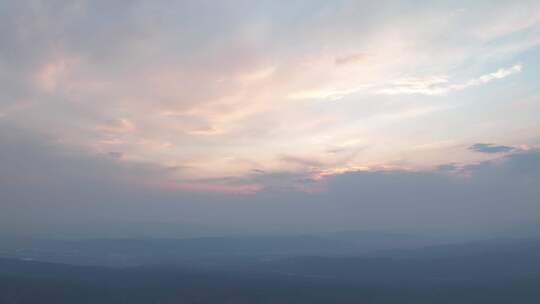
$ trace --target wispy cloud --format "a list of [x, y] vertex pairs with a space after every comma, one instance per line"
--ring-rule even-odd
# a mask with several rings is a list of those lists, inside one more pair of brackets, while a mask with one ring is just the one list
[[451, 84], [447, 76], [441, 76], [422, 78], [406, 78], [397, 80], [387, 87], [381, 89], [376, 92], [377, 94], [392, 95], [410, 94], [433, 95], [445, 95], [452, 91], [457, 91], [476, 86], [482, 85], [497, 79], [501, 79], [517, 73], [521, 72], [522, 68], [522, 64], [517, 64], [511, 67], [498, 69], [496, 72], [489, 73], [470, 80], [464, 83], [458, 84]]
[[293, 100], [298, 99], [319, 99], [338, 100], [346, 96], [357, 92], [366, 87], [364, 86], [359, 86], [359, 87], [340, 89], [335, 89], [331, 88], [327, 89], [315, 89], [296, 92], [289, 95], [288, 98]]
[[399, 79], [393, 82], [386, 88], [379, 89], [376, 93], [379, 94], [389, 95], [410, 94], [438, 95], [444, 94], [449, 90], [447, 85], [448, 81], [447, 77], [441, 76], [436, 77], [418, 78], [411, 77], [407, 78]]
[[[536, 25], [538, 4], [523, 5], [521, 1], [477, 6], [450, 15], [445, 7], [403, 3], [398, 6], [406, 9], [406, 13], [398, 12], [391, 6], [378, 7], [375, 15], [354, 1], [322, 2], [299, 1], [298, 5], [288, 6], [273, 3], [185, 1], [167, 3], [130, 2], [127, 6], [82, 0], [62, 7], [43, 2], [9, 1], [3, 8], [7, 13], [0, 20], [0, 28], [5, 29], [0, 36], [0, 117], [9, 124], [49, 135], [57, 144], [74, 146], [98, 153], [118, 152], [122, 161], [144, 161], [160, 166], [182, 166], [181, 178], [199, 178], [242, 174], [260, 166], [265, 170], [295, 170], [302, 162], [279, 158], [283, 155], [308, 156], [324, 165], [337, 163], [337, 158], [351, 157], [350, 162], [339, 166], [361, 166], [366, 163], [388, 163], [412, 156], [403, 156], [411, 147], [450, 138], [461, 144], [470, 140], [466, 125], [492, 121], [486, 114], [468, 115], [466, 106], [456, 108], [456, 116], [447, 115], [446, 105], [428, 98], [494, 82], [518, 73], [525, 67], [533, 72], [535, 63], [519, 55], [535, 46], [535, 31], [528, 31]], [[471, 79], [447, 75], [463, 75], [471, 70], [489, 72]], [[519, 85], [534, 93], [533, 80], [525, 79]], [[524, 63], [496, 70], [510, 60], [519, 60]], [[488, 131], [504, 134], [505, 128], [499, 124]], [[465, 99], [476, 100], [475, 90], [468, 90]], [[395, 79], [396, 75], [431, 75], [427, 77], [408, 77]], [[434, 112], [441, 119], [434, 124], [428, 120]], [[425, 149], [419, 162], [426, 161], [431, 150]], [[516, 35], [516, 30], [531, 32], [525, 36]], [[352, 147], [339, 145], [348, 142], [358, 142]], [[414, 135], [404, 141], [404, 131]], [[441, 157], [447, 157], [444, 147], [440, 149]], [[192, 18], [195, 10], [202, 18]], [[428, 96], [420, 101], [415, 95]], [[385, 95], [397, 95], [401, 98], [389, 98]], [[454, 128], [459, 122], [464, 128]]]

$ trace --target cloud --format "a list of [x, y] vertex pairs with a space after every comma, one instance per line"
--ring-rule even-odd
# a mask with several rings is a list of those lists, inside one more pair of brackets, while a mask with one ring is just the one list
[[408, 78], [398, 79], [387, 88], [384, 88], [377, 91], [378, 94], [390, 95], [409, 94], [439, 95], [441, 95], [447, 92], [447, 88], [442, 85], [448, 83], [448, 79], [445, 77], [428, 77], [426, 78]]
[[502, 153], [511, 152], [517, 149], [513, 148], [515, 147], [508, 146], [491, 144], [483, 143], [477, 143], [472, 145], [468, 148], [468, 149], [475, 152], [486, 153], [490, 154], [495, 153]]
[[511, 67], [499, 69], [495, 72], [483, 75], [461, 84], [450, 84], [447, 77], [408, 78], [401, 79], [397, 80], [386, 88], [379, 89], [376, 93], [386, 95], [399, 95], [403, 94], [407, 95], [411, 94], [432, 95], [445, 95], [452, 91], [457, 91], [487, 83], [497, 79], [501, 79], [517, 73], [521, 72], [522, 68], [522, 64], [517, 64]]
[[[524, 221], [539, 221], [540, 215], [537, 204], [540, 193], [537, 186], [540, 179], [540, 150], [519, 151], [494, 160], [458, 167], [452, 164], [434, 170], [412, 171], [389, 168], [384, 170], [352, 168], [329, 172], [315, 179], [312, 169], [294, 172], [259, 170], [243, 176], [211, 179], [183, 179], [176, 176], [176, 171], [146, 163], [127, 162], [108, 154], [87, 154], [76, 148], [68, 148], [56, 145], [48, 138], [4, 125], [0, 129], [0, 208], [0, 228], [11, 233], [44, 233], [62, 230], [66, 233], [76, 233], [77, 229], [83, 229], [92, 237], [102, 236], [101, 222], [107, 221], [111, 223], [108, 234], [121, 235], [122, 225], [137, 222], [151, 222], [196, 223], [217, 234], [247, 231], [254, 233], [299, 233], [345, 229], [397, 230], [412, 233], [452, 234], [462, 237], [494, 235], [508, 227], [519, 225]], [[142, 234], [147, 226], [141, 225], [138, 231]]]
[[335, 64], [339, 66], [353, 64], [355, 64], [364, 60], [368, 58], [369, 57], [367, 54], [363, 53], [352, 53], [354, 54], [350, 54], [341, 56], [337, 56], [335, 59]]
[[450, 172], [454, 171], [458, 169], [458, 167], [457, 165], [453, 163], [448, 163], [450, 164], [446, 164], [438, 165], [436, 169], [442, 172]]
[[286, 163], [290, 163], [296, 165], [306, 168], [318, 168], [322, 166], [324, 164], [318, 160], [305, 157], [301, 157], [286, 155], [279, 157], [279, 160]]
[[100, 131], [102, 131], [106, 133], [124, 133], [131, 132], [136, 129], [134, 123], [127, 119], [123, 118], [120, 119], [112, 120], [111, 120], [97, 127]]
[[331, 88], [327, 89], [316, 89], [303, 91], [295, 92], [289, 95], [288, 98], [293, 100], [300, 99], [319, 99], [338, 100], [346, 96], [357, 92], [363, 89], [363, 86], [358, 86], [360, 87], [341, 89], [335, 89]]
[[[239, 192], [257, 195], [256, 202], [266, 200], [271, 189], [287, 189], [287, 195], [273, 197], [284, 204], [274, 213], [287, 213], [287, 204], [301, 206], [293, 199], [316, 200], [297, 189], [306, 190], [306, 184], [324, 185], [345, 172], [374, 169], [372, 165], [411, 161], [404, 156], [411, 147], [451, 138], [458, 144], [470, 139], [468, 124], [494, 120], [488, 114], [467, 120], [470, 108], [458, 109], [453, 116], [441, 114], [448, 108], [432, 99], [419, 103], [416, 95], [437, 96], [506, 78], [523, 71], [521, 63], [499, 69], [539, 43], [515, 34], [530, 29], [538, 20], [538, 3], [511, 2], [491, 5], [480, 4], [464, 12], [449, 15], [446, 5], [418, 6], [407, 3], [383, 6], [351, 2], [300, 1], [292, 6], [271, 2], [246, 2], [184, 1], [172, 3], [135, 1], [121, 4], [97, 0], [58, 5], [53, 2], [0, 1], [0, 72], [0, 115], [4, 130], [26, 130], [23, 143], [3, 141], [2, 179], [11, 194], [12, 214], [25, 211], [21, 206], [40, 199], [40, 191], [48, 192], [42, 199], [52, 206], [55, 196], [74, 212], [93, 208], [97, 218], [110, 202], [118, 214], [139, 203], [138, 216], [145, 217], [149, 209], [146, 190], [167, 203], [171, 211], [206, 214], [215, 209], [203, 192]], [[468, 162], [472, 156], [450, 155], [448, 146], [439, 150], [444, 162]], [[369, 180], [410, 175], [394, 169], [371, 174]], [[463, 81], [447, 75], [465, 75], [464, 66], [478, 72], [478, 77]], [[237, 219], [245, 206], [224, 198], [232, 207], [230, 217]], [[431, 148], [413, 152], [421, 160], [418, 167], [425, 167]], [[535, 88], [536, 82], [524, 79], [515, 93]], [[536, 70], [533, 62], [524, 61], [527, 72]], [[339, 196], [330, 186], [327, 202]], [[8, 146], [20, 146], [19, 153], [6, 151]], [[201, 210], [196, 204], [200, 200], [211, 206]], [[478, 100], [472, 89], [466, 100]], [[175, 212], [162, 211], [161, 217], [174, 216]], [[310, 155], [307, 159], [280, 155]], [[397, 100], [384, 95], [405, 94]], [[436, 115], [434, 124], [421, 125]], [[263, 170], [266, 174], [252, 174], [254, 168]], [[435, 75], [402, 78], [398, 75]], [[491, 132], [507, 131], [501, 125]], [[347, 199], [355, 199], [354, 188]], [[152, 193], [153, 186], [164, 194]], [[362, 179], [362, 172], [350, 177]], [[221, 208], [215, 212], [226, 218]], [[498, 97], [496, 92], [483, 98]], [[339, 103], [321, 101], [341, 99]], [[185, 199], [186, 193], [198, 195]]]
[[[297, 162], [280, 160], [280, 155], [308, 155], [323, 166], [344, 167], [369, 163], [385, 164], [404, 159], [410, 145], [420, 145], [449, 136], [459, 142], [469, 135], [465, 131], [450, 127], [452, 135], [442, 129], [455, 124], [458, 115], [464, 124], [491, 121], [493, 117], [467, 115], [470, 108], [456, 108], [456, 116], [447, 115], [446, 107], [428, 98], [508, 77], [521, 71], [521, 64], [499, 69], [495, 68], [522, 58], [527, 71], [535, 71], [534, 63], [519, 55], [535, 46], [534, 27], [538, 20], [536, 3], [511, 2], [492, 5], [480, 4], [464, 12], [454, 13], [457, 4], [422, 6], [407, 2], [376, 6], [350, 1], [329, 2], [300, 0], [294, 6], [270, 2], [241, 2], [185, 1], [170, 3], [133, 1], [126, 5], [97, 0], [58, 5], [53, 2], [1, 1], [0, 37], [0, 117], [9, 125], [47, 136], [61, 149], [79, 149], [81, 154], [121, 153], [121, 162], [148, 163], [160, 168], [182, 167], [175, 177], [183, 181], [246, 174], [259, 167], [269, 172], [294, 170], [302, 166]], [[358, 139], [369, 148], [350, 157], [344, 153], [327, 153], [327, 148]], [[469, 71], [494, 71], [467, 81], [445, 75], [463, 75]], [[530, 90], [535, 83], [524, 78], [517, 92]], [[436, 75], [432, 76], [398, 78], [401, 75]], [[406, 94], [397, 100], [383, 95]], [[474, 91], [463, 100], [477, 100]], [[433, 117], [441, 118], [434, 124], [426, 124]], [[403, 140], [404, 130], [414, 138]], [[417, 94], [429, 96], [418, 103]], [[518, 31], [527, 31], [527, 36], [515, 35]], [[499, 97], [497, 91], [484, 98]], [[167, 180], [171, 177], [166, 174], [158, 181]], [[321, 102], [340, 99], [339, 103]], [[498, 125], [494, 132], [506, 129]], [[441, 150], [442, 158], [449, 152]]]
[[112, 151], [108, 153], [109, 156], [113, 158], [118, 159], [122, 158], [122, 153], [118, 152], [116, 152]]
[[378, 115], [377, 117], [381, 119], [393, 121], [391, 120], [398, 120], [410, 118], [414, 118], [420, 116], [426, 115], [432, 113], [450, 109], [452, 108], [449, 106], [436, 106], [430, 105], [428, 106], [408, 108], [398, 112], [389, 112]]

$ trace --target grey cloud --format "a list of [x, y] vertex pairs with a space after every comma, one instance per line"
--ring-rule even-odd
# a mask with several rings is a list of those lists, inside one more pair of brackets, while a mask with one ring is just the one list
[[297, 165], [308, 168], [311, 167], [321, 167], [323, 164], [319, 161], [318, 160], [312, 159], [305, 157], [301, 157], [286, 155], [284, 155], [279, 158], [280, 161]]
[[487, 143], [478, 143], [471, 145], [468, 149], [472, 151], [483, 153], [499, 153], [510, 152], [515, 150], [515, 148], [510, 146], [498, 145]]
[[108, 152], [108, 155], [113, 158], [118, 159], [122, 158], [123, 154], [119, 152], [111, 151], [112, 152]]
[[455, 163], [450, 163], [448, 164], [444, 164], [437, 166], [437, 170], [441, 171], [442, 172], [450, 172], [455, 170], [459, 168], [458, 167]]
[[[118, 235], [122, 227], [132, 222], [192, 224], [205, 227], [205, 233], [229, 233], [245, 231], [252, 233], [299, 233], [346, 229], [385, 230], [429, 234], [446, 234], [459, 237], [494, 236], [523, 222], [540, 222], [540, 213], [537, 205], [540, 194], [537, 186], [540, 179], [540, 151], [532, 150], [511, 154], [496, 160], [463, 167], [458, 173], [468, 173], [463, 175], [443, 174], [438, 170], [419, 172], [395, 171], [353, 172], [328, 176], [318, 180], [310, 179], [308, 172], [254, 172], [246, 176], [206, 181], [228, 184], [258, 183], [268, 186], [257, 193], [245, 195], [196, 192], [171, 188], [161, 188], [144, 182], [166, 180], [170, 170], [150, 165], [123, 162], [107, 155], [87, 155], [76, 150], [60, 147], [49, 139], [17, 129], [2, 125], [0, 136], [0, 204], [2, 209], [0, 225], [3, 232], [26, 233], [82, 230], [93, 236], [102, 236], [101, 222], [107, 221], [109, 231]], [[316, 192], [306, 192], [294, 185], [308, 187]], [[197, 231], [186, 228], [191, 235], [197, 235]], [[145, 226], [141, 224], [140, 232], [145, 232]]]

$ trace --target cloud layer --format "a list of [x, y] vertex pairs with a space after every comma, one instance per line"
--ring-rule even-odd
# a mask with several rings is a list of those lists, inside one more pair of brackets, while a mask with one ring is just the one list
[[[470, 111], [475, 102], [475, 89], [486, 83], [496, 95], [498, 85], [527, 69], [527, 61], [520, 62], [515, 56], [537, 45], [540, 40], [535, 35], [539, 18], [535, 2], [502, 3], [486, 14], [483, 4], [467, 7], [450, 4], [420, 7], [405, 3], [361, 8], [357, 2], [341, 1], [333, 3], [303, 1], [286, 5], [265, 1], [256, 4], [247, 2], [223, 3], [200, 1], [110, 4], [104, 1], [79, 1], [67, 4], [45, 2], [9, 1], [3, 4], [1, 65], [2, 91], [0, 106], [1, 119], [17, 126], [44, 132], [64, 143], [100, 154], [105, 153], [125, 161], [146, 161], [161, 166], [184, 168], [178, 179], [212, 178], [245, 174], [255, 169], [277, 171], [292, 170], [297, 166], [283, 160], [282, 154], [317, 160], [326, 167], [360, 166], [404, 162], [417, 166], [427, 166], [406, 155], [411, 146], [455, 138], [466, 142], [463, 132], [448, 134], [445, 130], [455, 123], [453, 111]], [[432, 117], [444, 123], [432, 136], [417, 136], [411, 144], [400, 143], [401, 123], [412, 131], [420, 122], [426, 125]], [[430, 166], [443, 161], [443, 151], [426, 151], [433, 160]], [[344, 149], [345, 145], [350, 152], [347, 160], [327, 150]], [[406, 98], [409, 94], [432, 96], [435, 100]], [[460, 104], [453, 101], [452, 93], [462, 94]], [[478, 115], [467, 122], [488, 118]], [[421, 27], [415, 20], [426, 20]]]
[[[144, 164], [123, 164], [105, 155], [99, 157], [82, 154], [78, 151], [61, 149], [24, 131], [1, 128], [0, 143], [5, 148], [0, 153], [3, 169], [0, 174], [1, 230], [13, 234], [39, 234], [63, 236], [126, 236], [124, 229], [130, 226], [129, 235], [143, 235], [148, 228], [160, 236], [183, 236], [225, 233], [303, 233], [349, 229], [393, 231], [459, 237], [483, 237], [510, 233], [522, 225], [539, 221], [538, 197], [540, 193], [536, 184], [540, 178], [540, 151], [532, 150], [517, 152], [496, 160], [486, 161], [472, 165], [454, 165], [443, 168], [415, 172], [392, 169], [364, 170], [326, 175], [312, 179], [309, 174], [254, 172], [243, 180], [232, 178], [207, 181], [208, 188], [173, 187], [160, 183], [164, 176], [172, 176], [171, 169]], [[226, 190], [245, 186], [247, 181], [264, 187], [238, 195]], [[155, 225], [180, 226], [186, 231], [169, 230], [154, 231]], [[212, 189], [221, 184], [217, 192]]]
[[[540, 4], [536, 1], [467, 2], [444, 1], [427, 5], [406, 1], [378, 4], [361, 1], [159, 1], [78, 1], [0, 1], [0, 157], [4, 227], [28, 232], [46, 221], [120, 220], [131, 218], [152, 221], [186, 220], [178, 214], [216, 226], [238, 221], [238, 228], [260, 225], [261, 230], [270, 231], [281, 218], [289, 229], [331, 226], [412, 228], [415, 214], [422, 214], [425, 227], [442, 223], [444, 210], [456, 219], [467, 207], [452, 209], [453, 204], [479, 203], [467, 223], [476, 220], [493, 199], [497, 203], [493, 223], [538, 216], [530, 208], [538, 175], [522, 177], [536, 161], [540, 141], [538, 83], [540, 32]], [[526, 193], [517, 210], [503, 204], [502, 199], [517, 200], [517, 193]], [[504, 183], [515, 176], [526, 184]], [[154, 201], [160, 208], [147, 207]]]

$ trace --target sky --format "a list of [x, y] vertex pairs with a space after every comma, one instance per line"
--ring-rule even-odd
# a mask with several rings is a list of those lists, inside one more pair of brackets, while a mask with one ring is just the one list
[[65, 234], [69, 232], [97, 236], [156, 231], [192, 235], [203, 233], [301, 233], [347, 229], [397, 231], [462, 235], [494, 235], [527, 227], [540, 227], [540, 23], [540, 2], [536, 1], [255, 1], [230, 0], [220, 1], [82, 1], [0, 1], [0, 229], [4, 235]]

